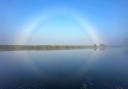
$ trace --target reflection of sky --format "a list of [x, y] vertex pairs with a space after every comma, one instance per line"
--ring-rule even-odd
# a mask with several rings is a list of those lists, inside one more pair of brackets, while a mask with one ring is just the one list
[[[45, 84], [46, 82], [49, 84], [56, 81], [56, 85], [57, 87], [60, 82], [64, 85], [68, 82], [72, 83], [74, 87], [75, 86], [74, 82], [80, 82], [84, 80], [86, 81], [89, 80], [95, 80], [95, 76], [97, 78], [96, 81], [101, 80], [105, 82], [106, 79], [110, 79], [111, 81], [116, 79], [116, 84], [118, 85], [123, 83], [124, 84], [128, 85], [127, 83], [128, 77], [127, 78], [128, 73], [127, 69], [128, 65], [128, 61], [126, 57], [125, 58], [123, 52], [124, 50], [122, 49], [116, 49], [112, 48], [114, 49], [106, 49], [103, 51], [99, 51], [99, 53], [97, 53], [97, 51], [91, 49], [81, 50], [73, 50], [47, 51], [35, 51], [27, 52], [29, 51], [9, 52], [1, 52], [0, 54], [0, 58], [2, 58], [0, 64], [0, 72], [1, 70], [0, 77], [0, 86], [1, 84], [1, 83], [5, 82], [4, 86], [5, 88], [5, 84], [13, 87], [17, 84], [22, 87], [21, 84], [27, 84], [32, 82], [33, 81], [42, 81], [38, 84]], [[124, 81], [120, 83], [117, 82], [120, 81]], [[114, 85], [109, 84], [110, 87]], [[100, 86], [103, 85], [102, 83]], [[78, 84], [79, 83], [75, 84], [78, 85]], [[15, 88], [10, 88], [13, 89]]]
[[[36, 13], [37, 13], [41, 12], [41, 14], [43, 14], [42, 12], [50, 9], [53, 7], [58, 8], [67, 8], [75, 10], [75, 12], [77, 12], [83, 16], [88, 17], [90, 21], [94, 23], [98, 29], [98, 33], [100, 33], [106, 43], [116, 43], [120, 41], [124, 38], [124, 31], [126, 34], [127, 27], [126, 18], [128, 18], [126, 8], [128, 8], [128, 4], [127, 0], [96, 0], [98, 1], [92, 0], [43, 0], [31, 0], [31, 2], [28, 0], [1, 0], [0, 3], [0, 43], [13, 43], [17, 35], [21, 30], [20, 28], [22, 27], [27, 20], [36, 15]], [[79, 23], [72, 19], [67, 17], [68, 16], [61, 16], [56, 18], [52, 18], [45, 23], [45, 27], [44, 25], [41, 26], [33, 32], [32, 37], [33, 35], [33, 37], [29, 39], [33, 39], [32, 42], [40, 43], [42, 41], [47, 44], [48, 43], [54, 43], [52, 42], [61, 43], [81, 43], [85, 42], [89, 43], [89, 38], [86, 33], [87, 32], [84, 33], [83, 29]], [[44, 29], [46, 30], [41, 30]]]

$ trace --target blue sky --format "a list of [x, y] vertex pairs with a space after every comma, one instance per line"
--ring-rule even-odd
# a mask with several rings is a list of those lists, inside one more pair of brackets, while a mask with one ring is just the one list
[[[55, 11], [58, 13], [65, 8], [67, 12], [72, 12], [72, 10], [79, 14], [83, 17], [88, 18], [91, 23], [95, 24], [97, 31], [100, 35], [106, 44], [114, 44], [121, 43], [126, 36], [127, 38], [128, 18], [128, 9], [127, 11], [128, 5], [128, 1], [126, 0], [0, 0], [0, 44], [14, 44], [16, 37], [18, 40], [18, 35], [22, 30], [22, 25], [23, 27], [30, 18], [31, 20], [35, 18], [40, 14], [41, 15], [45, 14], [45, 12], [50, 11]], [[91, 45], [90, 37], [85, 30], [81, 25], [81, 24], [74, 19], [69, 17], [70, 16], [62, 15], [59, 15], [48, 18], [45, 22], [39, 23], [40, 25], [33, 31], [28, 39], [27, 43], [34, 44], [86, 44], [90, 43]]]

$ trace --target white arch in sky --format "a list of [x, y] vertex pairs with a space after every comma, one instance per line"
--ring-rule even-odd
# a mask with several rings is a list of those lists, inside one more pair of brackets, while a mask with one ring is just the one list
[[63, 9], [53, 8], [55, 9], [48, 10], [45, 12], [37, 14], [39, 15], [34, 16], [31, 18], [30, 19], [30, 20], [23, 24], [25, 25], [21, 27], [21, 31], [19, 33], [16, 38], [15, 44], [20, 45], [22, 45], [26, 43], [28, 38], [29, 38], [32, 33], [39, 25], [41, 23], [44, 21], [48, 20], [46, 19], [53, 17], [51, 16], [61, 15], [65, 16], [65, 15], [70, 17], [77, 21], [79, 21], [77, 22], [81, 24], [80, 25], [84, 28], [91, 39], [91, 41], [95, 44], [99, 45], [99, 44], [103, 43], [102, 37], [101, 36], [98, 32], [96, 27], [87, 19], [89, 18], [82, 17], [82, 16], [77, 13], [79, 12], [75, 12], [72, 10], [67, 9]]

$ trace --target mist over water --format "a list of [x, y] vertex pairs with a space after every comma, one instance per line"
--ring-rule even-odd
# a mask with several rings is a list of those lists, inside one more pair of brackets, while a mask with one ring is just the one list
[[0, 88], [5, 89], [121, 89], [119, 88], [127, 89], [128, 87], [128, 76], [127, 78], [128, 72], [128, 68], [127, 70], [128, 64], [128, 57], [127, 50], [123, 48], [109, 48], [107, 49], [101, 50], [97, 49], [97, 50], [90, 49], [70, 50], [62, 50], [42, 51], [1, 51], [0, 54]]

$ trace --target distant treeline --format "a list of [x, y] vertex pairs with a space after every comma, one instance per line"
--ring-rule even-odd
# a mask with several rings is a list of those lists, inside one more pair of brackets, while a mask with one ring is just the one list
[[0, 50], [57, 50], [61, 49], [59, 50], [64, 49], [76, 49], [89, 48], [93, 48], [96, 46], [92, 46], [78, 45], [0, 45]]
[[121, 47], [121, 46], [104, 45], [104, 44], [99, 45], [93, 44], [95, 45], [0, 45], [0, 51], [8, 51], [23, 50], [64, 50], [65, 49], [67, 50], [70, 49], [68, 50], [73, 49], [95, 49], [100, 48], [101, 49], [108, 48]]

